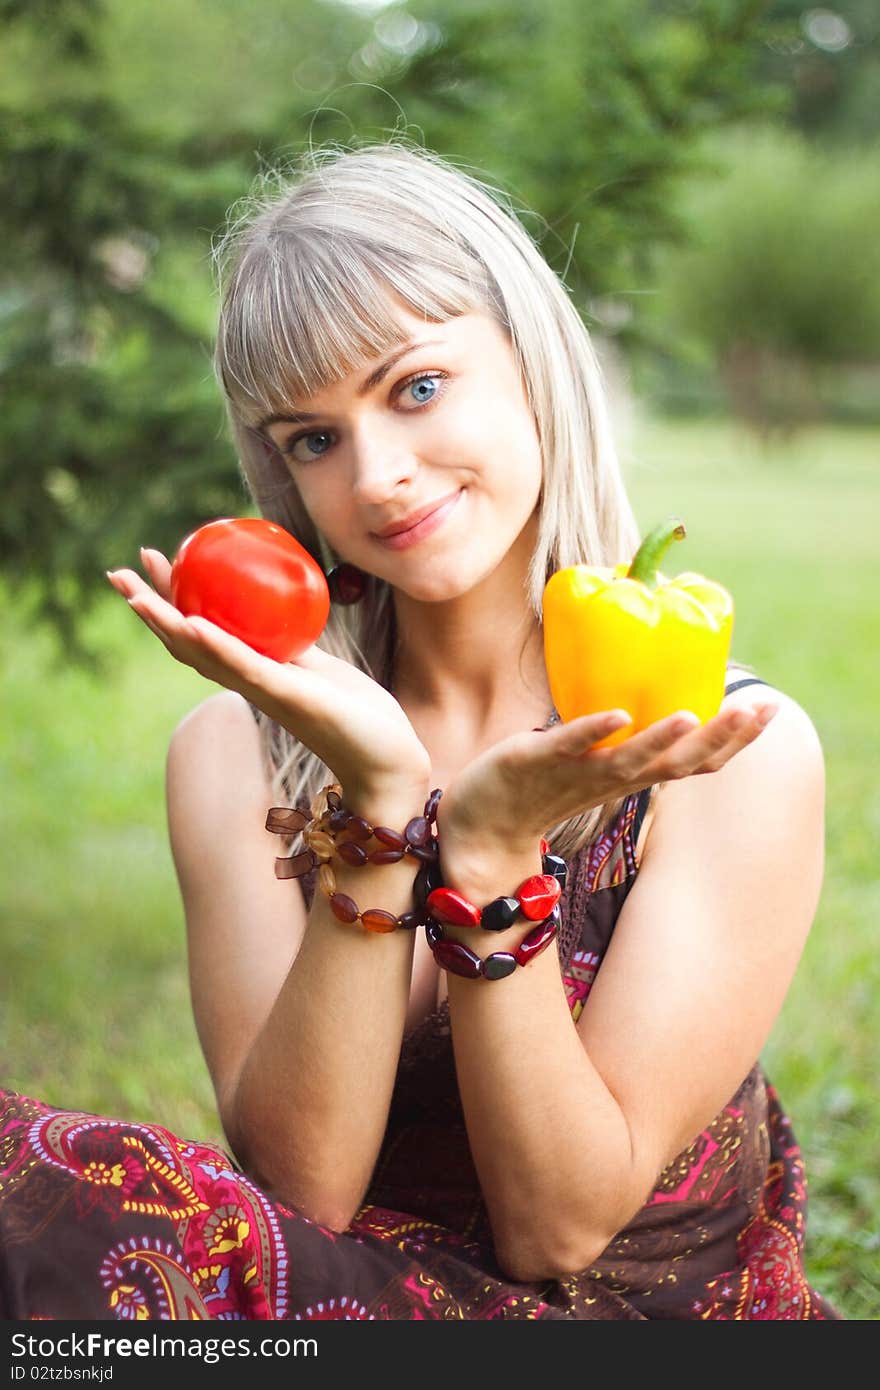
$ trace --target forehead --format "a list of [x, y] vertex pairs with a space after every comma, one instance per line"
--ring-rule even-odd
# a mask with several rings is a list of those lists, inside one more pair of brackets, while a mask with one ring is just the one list
[[322, 390], [369, 368], [410, 338], [443, 329], [448, 322], [481, 306], [473, 286], [432, 282], [429, 274], [396, 283], [370, 266], [350, 263], [342, 274], [338, 265], [321, 267], [314, 259], [302, 264], [287, 259], [267, 268], [264, 261], [251, 275], [243, 274], [225, 303], [217, 349], [222, 379], [233, 408], [243, 423], [253, 427], [268, 416], [290, 412]]
[[353, 386], [358, 394], [365, 394], [382, 382], [390, 369], [406, 355], [417, 352], [421, 348], [448, 349], [460, 354], [470, 350], [483, 354], [490, 349], [489, 335], [500, 334], [498, 326], [490, 316], [476, 311], [456, 315], [446, 320], [431, 320], [409, 313], [401, 313], [399, 320], [399, 330], [390, 349], [361, 359], [349, 370], [312, 394], [317, 398], [326, 390], [333, 390], [341, 386]]
[[409, 372], [410, 366], [406, 359], [423, 349], [426, 354], [436, 354], [439, 360], [459, 369], [463, 363], [488, 371], [497, 383], [505, 369], [498, 354], [507, 356], [511, 372], [515, 368], [513, 346], [509, 333], [493, 316], [476, 310], [439, 323], [411, 316], [401, 321], [402, 341], [389, 352], [361, 363], [351, 372], [322, 388], [309, 397], [303, 397], [283, 410], [273, 411], [260, 420], [259, 429], [264, 430], [277, 423], [311, 423], [325, 413], [339, 408], [350, 394], [363, 398], [379, 387], [396, 367]]

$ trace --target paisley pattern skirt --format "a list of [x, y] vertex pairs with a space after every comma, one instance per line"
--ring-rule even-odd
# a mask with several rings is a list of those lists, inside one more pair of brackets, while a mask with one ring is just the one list
[[[541, 1284], [511, 1283], [498, 1266], [490, 1243], [428, 1220], [368, 1202], [343, 1234], [321, 1227], [259, 1189], [222, 1149], [180, 1139], [161, 1127], [57, 1110], [16, 1093], [0, 1091], [0, 1316], [7, 1319], [357, 1320], [362, 1319], [643, 1319], [647, 1317], [765, 1319], [835, 1318], [838, 1314], [807, 1287], [789, 1222], [768, 1208], [740, 1234], [740, 1267], [702, 1286], [700, 1298], [648, 1308], [600, 1269]], [[786, 1175], [780, 1173], [777, 1188], [788, 1190]]]

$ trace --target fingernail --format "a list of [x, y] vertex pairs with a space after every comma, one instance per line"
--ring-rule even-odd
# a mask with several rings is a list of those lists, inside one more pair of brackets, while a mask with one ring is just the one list
[[673, 731], [677, 733], [687, 731], [697, 727], [700, 723], [698, 718], [693, 712], [683, 711], [675, 715], [671, 726]]
[[760, 711], [757, 717], [757, 721], [760, 727], [765, 727], [778, 712], [778, 706], [765, 706]]
[[617, 727], [622, 727], [632, 722], [632, 717], [626, 710], [620, 709], [609, 712], [606, 718], [605, 723], [610, 726]]

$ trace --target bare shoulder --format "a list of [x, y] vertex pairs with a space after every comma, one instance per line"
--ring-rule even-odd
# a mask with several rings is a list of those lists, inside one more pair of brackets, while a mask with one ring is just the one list
[[807, 711], [784, 691], [769, 685], [749, 685], [725, 697], [724, 706], [752, 707], [756, 703], [773, 702], [779, 711], [759, 736], [717, 772], [684, 778], [664, 784], [654, 798], [651, 840], [643, 847], [646, 855], [656, 852], [664, 843], [713, 837], [727, 845], [726, 851], [719, 845], [719, 853], [733, 852], [739, 825], [766, 826], [767, 835], [781, 852], [796, 857], [807, 850], [806, 839], [811, 853], [824, 831], [825, 789], [824, 757], [818, 733]]
[[[806, 710], [783, 690], [766, 683], [751, 683], [724, 696], [721, 708], [751, 708], [757, 704], [772, 703], [778, 706], [779, 712], [755, 742], [732, 759], [720, 772], [666, 783], [654, 791], [641, 827], [637, 847], [637, 862], [642, 862], [660, 814], [675, 803], [694, 814], [700, 801], [716, 799], [726, 803], [731, 815], [737, 814], [740, 802], [762, 786], [765, 793], [777, 789], [781, 795], [791, 793], [799, 780], [812, 789], [814, 800], [819, 800], [824, 815], [824, 758], [818, 733]], [[730, 667], [728, 685], [753, 674], [746, 669]], [[703, 792], [708, 784], [715, 784], [704, 798]]]
[[246, 701], [239, 694], [224, 690], [209, 697], [185, 715], [174, 730], [169, 744], [169, 766], [182, 764], [188, 767], [193, 761], [214, 764], [219, 753], [223, 763], [228, 758], [242, 758], [252, 762], [255, 754], [259, 760], [259, 734], [256, 722]]
[[772, 703], [778, 707], [778, 712], [760, 736], [716, 774], [690, 779], [694, 783], [712, 782], [715, 777], [723, 778], [722, 787], [734, 797], [738, 794], [747, 799], [757, 791], [774, 790], [785, 800], [798, 795], [806, 795], [808, 807], [824, 815], [825, 772], [823, 751], [818, 733], [812, 720], [802, 705], [780, 688], [765, 684], [746, 686], [727, 695], [722, 702], [723, 707], [752, 707], [757, 704]]
[[191, 853], [208, 853], [213, 858], [213, 845], [218, 834], [228, 841], [245, 817], [251, 817], [257, 805], [268, 801], [270, 795], [268, 771], [264, 768], [257, 725], [244, 698], [225, 690], [206, 699], [183, 718], [171, 736], [166, 763], [166, 793], [171, 843], [179, 875], [197, 867]]
[[[802, 762], [805, 771], [812, 767], [813, 771], [824, 767], [822, 747], [815, 725], [802, 705], [775, 685], [748, 685], [723, 697], [722, 705], [724, 709], [740, 706], [749, 709], [754, 705], [769, 703], [779, 706], [779, 712], [747, 752], [763, 747], [765, 753], [786, 751]], [[777, 737], [767, 738], [771, 733]]]
[[275, 879], [273, 862], [281, 843], [265, 829], [266, 812], [274, 799], [256, 722], [246, 700], [233, 692], [222, 692], [208, 698], [181, 721], [171, 737], [167, 760], [167, 798], [169, 833], [186, 922], [192, 1004], [198, 1032], [215, 1087], [222, 1119], [228, 1120], [230, 1098], [241, 1067], [299, 949], [308, 917], [300, 883]]

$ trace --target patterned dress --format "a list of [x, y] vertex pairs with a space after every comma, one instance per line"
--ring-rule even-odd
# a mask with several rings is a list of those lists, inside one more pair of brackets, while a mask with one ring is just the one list
[[[498, 1267], [457, 1089], [448, 1006], [445, 1002], [404, 1038], [385, 1138], [365, 1202], [344, 1234], [323, 1228], [260, 1189], [223, 1150], [182, 1139], [159, 1126], [54, 1109], [16, 1093], [0, 1091], [0, 1316], [9, 1319], [549, 1319], [828, 1319], [839, 1314], [807, 1285], [803, 1262], [806, 1191], [801, 1153], [775, 1093], [756, 1064], [710, 1126], [660, 1174], [649, 1200], [590, 1267], [562, 1280], [514, 1284]], [[648, 794], [630, 797], [613, 827], [572, 859], [563, 897], [559, 960], [572, 1017], [580, 1014], [638, 870], [635, 848]], [[301, 881], [309, 901], [314, 890], [314, 873]]]

